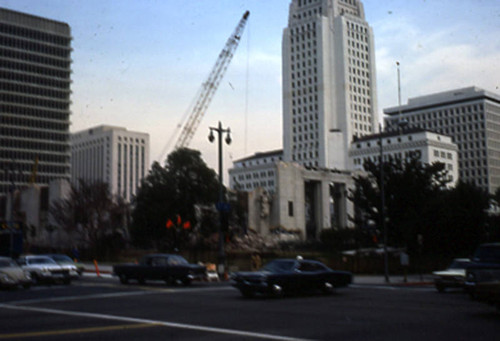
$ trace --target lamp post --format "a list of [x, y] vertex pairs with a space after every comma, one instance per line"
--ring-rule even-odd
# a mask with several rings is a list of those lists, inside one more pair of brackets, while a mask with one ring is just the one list
[[225, 261], [224, 240], [223, 229], [224, 219], [224, 215], [227, 214], [228, 208], [224, 203], [223, 182], [223, 165], [222, 142], [222, 134], [227, 133], [225, 140], [225, 142], [229, 145], [232, 141], [230, 134], [230, 128], [223, 129], [221, 121], [219, 121], [218, 127], [209, 127], [210, 133], [208, 137], [209, 141], [212, 142], [215, 140], [214, 131], [218, 134], [218, 146], [219, 180], [219, 200], [217, 204], [217, 208], [219, 212], [219, 223], [218, 232], [219, 236], [218, 265], [218, 273], [220, 279], [225, 273]]
[[380, 209], [381, 223], [382, 232], [383, 236], [384, 262], [384, 270], [385, 282], [389, 283], [388, 255], [387, 244], [387, 229], [385, 219], [385, 187], [383, 153], [383, 142], [382, 135], [383, 133], [381, 125], [379, 123], [379, 129], [380, 159], [379, 163], [380, 171], [380, 187], [381, 205]]

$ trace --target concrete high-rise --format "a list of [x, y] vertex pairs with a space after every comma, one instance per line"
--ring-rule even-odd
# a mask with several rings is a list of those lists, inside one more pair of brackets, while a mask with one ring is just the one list
[[336, 169], [349, 169], [348, 153], [349, 146], [354, 137], [360, 137], [378, 132], [378, 124], [374, 41], [372, 29], [365, 20], [363, 5], [359, 0], [292, 0], [289, 12], [288, 27], [284, 29], [282, 45], [283, 109], [283, 138], [284, 160], [296, 162], [305, 166]]
[[77, 132], [71, 135], [72, 148], [71, 171], [71, 182], [77, 186], [80, 179], [90, 183], [98, 181], [108, 183], [111, 193], [120, 196], [127, 201], [131, 201], [144, 177], [148, 175], [149, 165], [149, 135], [145, 133], [129, 131], [123, 127], [105, 126], [96, 127]]
[[70, 142], [69, 137], [71, 53], [71, 36], [69, 24], [0, 8], [0, 195], [4, 195], [13, 187], [17, 188], [28, 184], [36, 168], [35, 182], [43, 187], [47, 187], [50, 181], [57, 179], [70, 179]]
[[401, 120], [405, 120], [410, 127], [418, 127], [434, 131], [451, 137], [458, 147], [459, 179], [465, 182], [472, 183], [484, 190], [493, 193], [500, 187], [500, 95], [475, 87], [467, 87], [409, 99], [406, 105], [384, 109], [386, 115], [385, 124], [388, 130], [395, 130]]

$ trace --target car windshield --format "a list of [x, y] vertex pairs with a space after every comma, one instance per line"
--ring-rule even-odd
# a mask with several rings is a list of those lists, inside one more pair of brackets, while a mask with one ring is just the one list
[[55, 264], [55, 261], [50, 258], [46, 257], [38, 257], [36, 258], [32, 258], [28, 259], [28, 263], [31, 264]]
[[17, 266], [14, 261], [8, 260], [0, 260], [0, 267], [4, 268], [5, 267], [17, 267]]
[[168, 260], [168, 264], [171, 265], [184, 265], [189, 264], [187, 260], [180, 256], [169, 256]]
[[275, 272], [284, 272], [293, 270], [296, 264], [296, 262], [292, 260], [275, 260], [268, 263], [261, 269], [262, 271]]
[[454, 260], [449, 267], [449, 269], [465, 269], [470, 262], [468, 261], [464, 261]]
[[496, 261], [500, 260], [500, 248], [499, 246], [495, 246], [491, 245], [493, 246], [483, 246], [479, 248], [476, 252], [474, 256], [474, 258], [485, 261], [490, 260], [496, 260]]
[[52, 255], [51, 258], [55, 260], [57, 262], [73, 262], [71, 258], [65, 255]]

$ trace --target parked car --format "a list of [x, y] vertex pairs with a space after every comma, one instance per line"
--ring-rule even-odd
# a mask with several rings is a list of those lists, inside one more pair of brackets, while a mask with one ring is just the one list
[[468, 293], [474, 298], [475, 293], [475, 289], [478, 283], [488, 282], [492, 282], [500, 280], [500, 243], [489, 243], [480, 245], [476, 250], [466, 271], [466, 279], [465, 286]]
[[455, 258], [446, 270], [433, 272], [434, 277], [434, 281], [436, 289], [440, 292], [444, 292], [448, 288], [464, 288], [465, 284], [466, 268], [470, 263], [470, 259], [464, 258]]
[[24, 271], [16, 262], [9, 257], [0, 257], [0, 288], [5, 289], [12, 289], [21, 286], [27, 289], [31, 286], [32, 281], [29, 272]]
[[500, 310], [500, 299], [499, 295], [500, 279], [500, 243], [487, 243], [479, 246], [476, 250], [471, 260], [471, 264], [467, 267], [465, 287], [472, 299], [496, 305]]
[[314, 260], [305, 260], [299, 257], [296, 259], [277, 259], [269, 262], [258, 271], [248, 272], [236, 272], [231, 275], [232, 285], [239, 290], [244, 297], [252, 297], [256, 294], [270, 295], [280, 297], [286, 294], [293, 294], [316, 291], [322, 292], [326, 294], [331, 293], [337, 288], [348, 286], [352, 281], [352, 274], [349, 272], [332, 270], [322, 263]]
[[17, 262], [21, 267], [22, 269], [30, 273], [33, 284], [44, 283], [52, 283], [61, 282], [67, 285], [71, 283], [71, 278], [68, 270], [59, 265], [51, 257], [40, 255], [30, 255], [17, 258]]
[[71, 278], [76, 279], [80, 277], [83, 272], [83, 265], [81, 264], [76, 263], [68, 256], [64, 254], [49, 254], [45, 255], [51, 258], [62, 267], [68, 270]]
[[206, 278], [206, 267], [201, 265], [194, 264], [190, 264], [186, 259], [179, 255], [171, 254], [150, 254], [143, 257], [138, 264], [121, 264], [113, 266], [113, 274], [119, 277], [121, 283], [126, 283], [130, 280], [136, 280], [142, 284], [147, 280], [162, 280], [169, 284], [174, 284], [180, 282], [185, 285], [189, 285], [194, 280], [201, 280]]

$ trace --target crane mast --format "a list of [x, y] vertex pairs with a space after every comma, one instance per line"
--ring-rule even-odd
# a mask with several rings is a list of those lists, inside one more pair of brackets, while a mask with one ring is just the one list
[[225, 73], [238, 45], [245, 26], [250, 13], [246, 11], [234, 31], [228, 39], [223, 49], [220, 53], [215, 64], [210, 73], [207, 79], [202, 85], [195, 100], [194, 105], [188, 118], [182, 129], [181, 133], [176, 143], [175, 148], [176, 149], [188, 146], [197, 129], [202, 118], [216, 91]]

